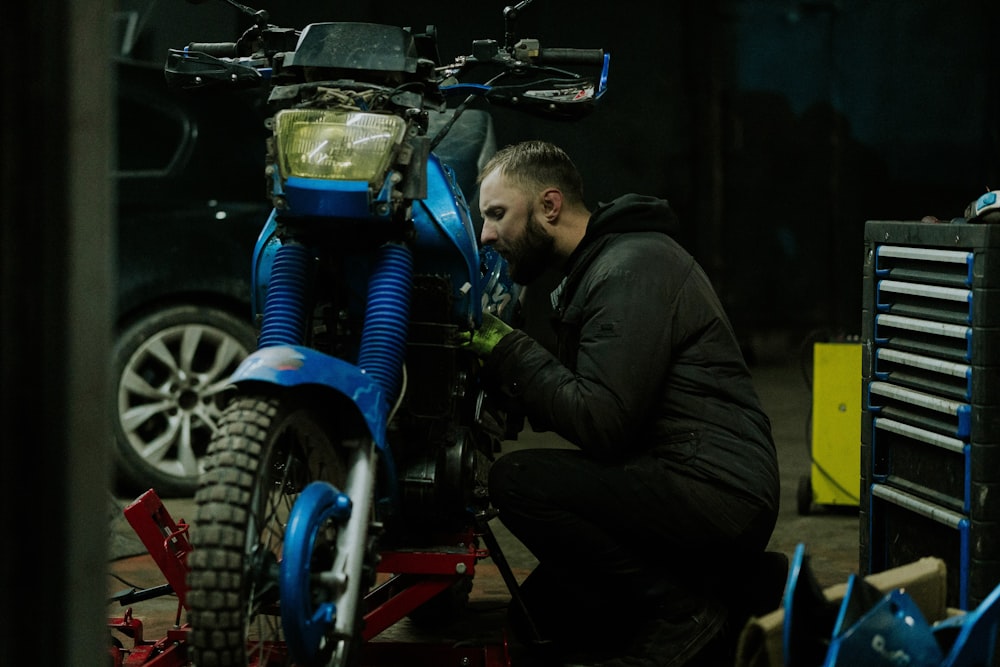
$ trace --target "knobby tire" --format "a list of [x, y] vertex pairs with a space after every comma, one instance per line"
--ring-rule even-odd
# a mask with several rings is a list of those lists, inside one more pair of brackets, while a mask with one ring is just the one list
[[191, 656], [196, 667], [236, 667], [292, 664], [282, 641], [276, 572], [281, 555], [285, 523], [297, 496], [308, 483], [320, 479], [339, 485], [344, 480], [343, 459], [330, 435], [332, 430], [323, 411], [265, 394], [236, 397], [225, 409], [207, 455], [206, 468], [195, 496], [196, 513], [192, 533], [193, 550], [189, 555], [188, 594]]

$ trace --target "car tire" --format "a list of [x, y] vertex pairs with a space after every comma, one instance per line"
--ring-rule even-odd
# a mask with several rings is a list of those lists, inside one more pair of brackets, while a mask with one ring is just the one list
[[227, 380], [238, 365], [256, 346], [256, 334], [248, 318], [242, 319], [223, 309], [189, 305], [175, 305], [143, 313], [121, 326], [113, 346], [113, 417], [115, 478], [120, 491], [135, 494], [153, 488], [161, 497], [184, 497], [193, 495], [203, 468], [206, 451], [225, 402]]

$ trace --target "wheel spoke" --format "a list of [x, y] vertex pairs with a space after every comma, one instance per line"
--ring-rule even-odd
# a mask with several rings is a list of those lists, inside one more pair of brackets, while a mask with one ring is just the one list
[[189, 374], [193, 372], [193, 363], [198, 350], [205, 333], [205, 327], [192, 325], [184, 328], [182, 336], [178, 362], [182, 371]]
[[177, 441], [180, 421], [177, 417], [174, 417], [167, 422], [168, 426], [162, 433], [148, 443], [141, 452], [145, 460], [150, 463], [159, 464]]
[[149, 354], [161, 362], [175, 374], [179, 371], [177, 361], [165, 342], [165, 336], [157, 336], [149, 341], [146, 348]]
[[128, 409], [120, 414], [120, 419], [122, 427], [127, 433], [133, 433], [136, 431], [151, 418], [163, 415], [166, 422], [171, 422], [170, 412], [176, 407], [172, 400], [166, 400], [153, 403], [148, 403], [139, 405]]
[[197, 423], [206, 426], [214, 435], [218, 430], [218, 422], [220, 415], [220, 411], [216, 408], [214, 403], [208, 403], [204, 402], [205, 395], [202, 393], [202, 400], [190, 410], [190, 416], [193, 418], [189, 424], [189, 430], [194, 428], [194, 419], [198, 419]]
[[179, 432], [176, 441], [177, 450], [176, 453], [176, 458], [179, 469], [186, 475], [196, 475], [199, 470], [199, 462], [194, 450], [192, 443], [192, 417], [190, 413], [184, 413], [181, 418]]
[[122, 373], [120, 385], [121, 389], [133, 394], [146, 398], [153, 399], [168, 399], [172, 397], [169, 389], [169, 385], [159, 386], [154, 386], [148, 383], [144, 377], [135, 372], [134, 367], [127, 367]]
[[230, 374], [230, 369], [248, 353], [237, 341], [225, 336], [216, 349], [212, 365], [204, 374], [204, 376], [214, 381], [219, 379], [226, 380]]
[[200, 393], [202, 397], [213, 397], [227, 390], [231, 389], [230, 374], [227, 373], [226, 375], [210, 383], [204, 384], [201, 388]]
[[[276, 547], [276, 556], [281, 557], [280, 548], [284, 536], [285, 520], [294, 498], [287, 491], [289, 487], [289, 472], [293, 465], [293, 458], [290, 452], [286, 456], [285, 464], [281, 466], [282, 474], [276, 484], [269, 485], [264, 512], [261, 519], [263, 529], [260, 534], [261, 543], [271, 547]], [[285, 509], [283, 518], [280, 512], [281, 508]]]

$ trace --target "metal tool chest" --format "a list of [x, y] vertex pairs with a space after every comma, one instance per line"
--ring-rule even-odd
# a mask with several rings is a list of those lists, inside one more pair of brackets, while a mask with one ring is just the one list
[[1000, 224], [867, 221], [865, 228], [862, 376], [860, 569], [865, 575], [932, 555], [946, 560], [949, 606], [974, 609], [1000, 582]]

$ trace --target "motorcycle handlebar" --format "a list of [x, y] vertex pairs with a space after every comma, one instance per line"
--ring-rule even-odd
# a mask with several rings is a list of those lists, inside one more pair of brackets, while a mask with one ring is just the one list
[[186, 48], [187, 51], [194, 51], [201, 52], [214, 57], [238, 57], [237, 42], [190, 42]]
[[540, 48], [535, 62], [544, 65], [569, 65], [602, 66], [604, 59], [604, 51], [600, 49], [556, 48]]

